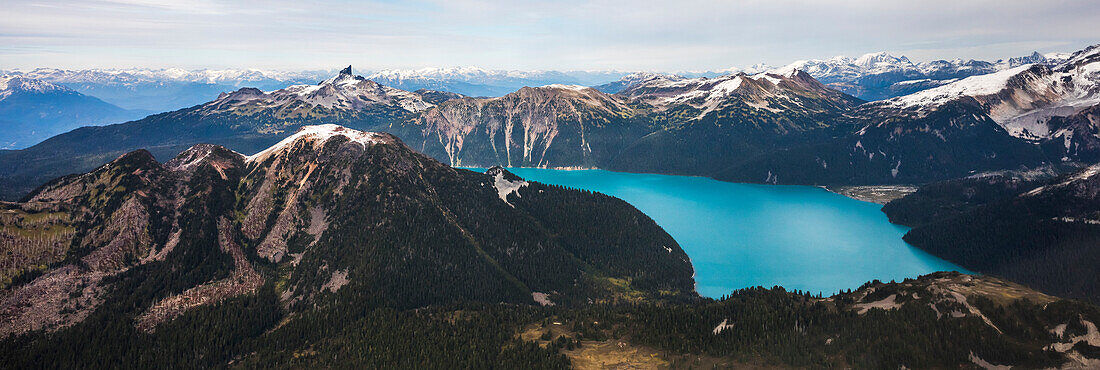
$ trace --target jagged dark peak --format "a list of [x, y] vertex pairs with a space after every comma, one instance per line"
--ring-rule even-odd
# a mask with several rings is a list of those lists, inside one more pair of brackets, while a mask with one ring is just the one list
[[[232, 112], [243, 115], [270, 114], [280, 119], [300, 119], [304, 116], [330, 116], [335, 111], [343, 112], [362, 111], [369, 113], [382, 113], [396, 109], [405, 113], [415, 113], [434, 106], [418, 94], [382, 85], [361, 76], [353, 75], [350, 66], [336, 75], [316, 84], [293, 85], [282, 89], [266, 92], [253, 88], [243, 88], [234, 92], [220, 95], [218, 99], [206, 104], [207, 112]], [[440, 101], [448, 97], [439, 97]]]
[[806, 72], [800, 69], [796, 69], [790, 73], [787, 77], [798, 80], [803, 81], [811, 81], [820, 84], [819, 82]]
[[357, 85], [361, 83], [371, 87], [378, 88], [382, 86], [382, 85], [368, 79], [364, 77], [353, 74], [351, 66], [349, 66], [342, 70], [335, 76], [319, 83], [318, 86], [339, 85]]

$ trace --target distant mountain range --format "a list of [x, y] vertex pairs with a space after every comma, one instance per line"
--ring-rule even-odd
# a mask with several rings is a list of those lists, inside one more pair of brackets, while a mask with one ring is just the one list
[[[760, 64], [743, 69], [737, 67], [715, 72], [690, 72], [666, 75], [684, 77], [715, 77], [726, 74], [746, 73], [750, 75], [765, 72], [776, 74], [786, 74], [793, 70], [801, 70], [830, 87], [867, 101], [880, 100], [909, 94], [953, 82], [966, 77], [991, 73], [1028, 64], [1057, 65], [1069, 58], [1070, 53], [1056, 53], [1040, 54], [1036, 52], [1028, 56], [994, 61], [964, 60], [960, 59], [925, 62], [913, 62], [904, 56], [897, 57], [884, 52], [877, 52], [855, 57], [839, 56], [828, 59], [799, 60], [782, 67], [776, 67]], [[618, 81], [596, 86], [602, 91], [609, 93], [618, 93], [645, 76], [654, 74], [647, 72], [640, 72], [625, 76]]]
[[82, 94], [66, 87], [31, 78], [16, 76], [0, 76], [0, 149], [21, 149], [58, 134], [83, 126], [122, 122], [144, 116], [145, 112], [126, 110], [93, 97]]
[[1066, 53], [1052, 53], [1044, 55], [1034, 53], [1030, 56], [1013, 58], [991, 62], [987, 61], [956, 59], [914, 63], [904, 56], [896, 57], [884, 52], [863, 55], [856, 58], [840, 56], [824, 60], [809, 60], [797, 61], [778, 69], [780, 71], [792, 69], [803, 70], [831, 87], [869, 101], [878, 100], [905, 95], [925, 89], [953, 82], [958, 79], [990, 73], [1027, 64], [1055, 65], [1064, 61], [1070, 55]]
[[[309, 71], [289, 72], [255, 69], [218, 69], [186, 70], [177, 68], [157, 69], [98, 69], [72, 70], [48, 68], [29, 70], [9, 70], [0, 73], [37, 79], [65, 86], [126, 109], [154, 112], [164, 112], [188, 107], [206, 102], [221, 93], [244, 87], [253, 87], [266, 91], [275, 90], [297, 84], [312, 84], [325, 78], [333, 71]], [[743, 68], [734, 67], [710, 71], [688, 71], [674, 73], [685, 78], [714, 77], [740, 73], [755, 74], [767, 71], [780, 74], [787, 69], [800, 69], [833, 88], [865, 100], [877, 100], [904, 95], [951, 82], [955, 79], [1007, 69], [1026, 64], [1055, 65], [1068, 57], [1068, 53], [1038, 54], [993, 61], [959, 60], [923, 62], [912, 62], [906, 57], [896, 57], [880, 51], [854, 58], [841, 56], [828, 59], [801, 60], [780, 68], [759, 64]], [[535, 71], [497, 70], [469, 66], [411, 69], [392, 69], [369, 72], [365, 77], [381, 84], [409, 91], [423, 89], [449, 92], [478, 97], [495, 97], [507, 94], [526, 86], [533, 87], [554, 84], [593, 86], [604, 92], [617, 93], [646, 72], [634, 73], [614, 71]]]
[[294, 84], [315, 83], [329, 72], [308, 71], [304, 72], [283, 72], [249, 69], [203, 70], [190, 71], [176, 68], [164, 69], [104, 69], [70, 70], [47, 68], [39, 68], [27, 71], [5, 71], [9, 75], [27, 77], [65, 86], [84, 94], [96, 97], [123, 108], [154, 113], [176, 110], [207, 102], [223, 92], [235, 90], [246, 86], [269, 90], [279, 89]]
[[411, 91], [423, 89], [445, 91], [478, 97], [492, 97], [501, 96], [515, 91], [523, 87], [531, 87], [555, 84], [580, 85], [588, 86], [601, 84], [621, 78], [626, 73], [611, 71], [519, 71], [491, 70], [474, 67], [455, 67], [451, 68], [428, 68], [412, 70], [385, 70], [372, 73], [365, 78], [385, 85]]

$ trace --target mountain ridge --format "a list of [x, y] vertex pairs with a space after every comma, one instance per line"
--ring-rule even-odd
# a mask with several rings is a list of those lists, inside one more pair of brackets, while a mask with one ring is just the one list
[[[2, 264], [20, 269], [4, 271], [0, 301], [0, 335], [18, 334], [33, 330], [54, 331], [81, 324], [95, 310], [115, 304], [121, 293], [144, 303], [123, 311], [133, 313], [132, 325], [141, 331], [152, 332], [159, 324], [206, 305], [253, 293], [276, 280], [283, 304], [295, 311], [309, 310], [335, 295], [357, 290], [358, 303], [403, 309], [468, 301], [566, 305], [594, 301], [678, 299], [695, 297], [690, 262], [674, 240], [645, 215], [617, 198], [528, 182], [502, 193], [499, 177], [517, 178], [500, 168], [485, 174], [451, 168], [413, 151], [393, 135], [358, 131], [335, 125], [308, 126], [265, 150], [249, 157], [215, 145], [197, 144], [163, 165], [144, 149], [128, 153], [86, 174], [60, 178], [37, 189], [21, 203], [2, 203], [6, 215], [0, 221], [0, 234], [19, 247]], [[167, 288], [140, 277], [144, 273], [167, 274]], [[12, 231], [27, 227], [56, 232], [29, 235]], [[64, 298], [79, 290], [89, 295], [74, 301]], [[576, 210], [552, 209], [557, 204], [577, 204]], [[596, 233], [612, 223], [620, 233]], [[590, 228], [572, 226], [582, 220], [591, 224]], [[145, 288], [129, 291], [131, 282]]]

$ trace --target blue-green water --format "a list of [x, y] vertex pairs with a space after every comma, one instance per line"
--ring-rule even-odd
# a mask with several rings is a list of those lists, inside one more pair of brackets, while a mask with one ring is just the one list
[[651, 217], [676, 239], [692, 260], [698, 292], [703, 296], [717, 297], [743, 287], [780, 285], [790, 290], [795, 289], [828, 295], [842, 289], [854, 289], [871, 280], [897, 280], [943, 270], [967, 271], [908, 245], [901, 238], [909, 228], [889, 223], [877, 204], [854, 200], [816, 187], [743, 184], [723, 182], [699, 177], [622, 173], [599, 170], [562, 170], [523, 168], [510, 168], [512, 173], [529, 180], [597, 191], [624, 199]]

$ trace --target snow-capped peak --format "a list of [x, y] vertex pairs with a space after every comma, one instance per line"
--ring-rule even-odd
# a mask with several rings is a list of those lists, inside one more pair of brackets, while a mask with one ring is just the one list
[[952, 83], [888, 100], [888, 103], [900, 108], [908, 108], [918, 106], [928, 106], [937, 105], [965, 96], [971, 96], [993, 94], [1005, 88], [1010, 78], [1030, 68], [1030, 64], [1020, 66], [1002, 71], [989, 74], [968, 77]]
[[18, 70], [9, 72], [10, 74], [39, 79], [55, 83], [91, 83], [111, 85], [129, 85], [145, 83], [186, 82], [213, 84], [226, 84], [236, 86], [254, 86], [258, 83], [269, 82], [287, 82], [307, 80], [315, 80], [322, 73], [317, 71], [289, 72], [254, 69], [216, 69], [186, 70], [178, 68], [150, 69], [145, 68], [133, 69], [101, 69], [67, 70], [52, 68], [37, 68], [29, 71]]
[[1071, 68], [1079, 67], [1090, 64], [1095, 64], [1096, 62], [1100, 62], [1100, 44], [1095, 44], [1075, 53], [1074, 53], [1055, 69], [1065, 70]]
[[71, 89], [38, 79], [16, 76], [6, 75], [0, 77], [0, 90], [16, 90], [30, 92], [42, 93], [54, 91], [72, 91]]
[[[881, 104], [924, 114], [946, 103], [965, 97], [973, 98], [981, 104], [987, 115], [1014, 136], [1032, 140], [1047, 138], [1053, 133], [1048, 123], [1050, 117], [1070, 115], [1100, 103], [1100, 45], [1095, 45], [1075, 53], [1061, 64], [1051, 66], [1047, 64], [1026, 64], [993, 73], [968, 77], [945, 85], [888, 100]], [[1045, 56], [1035, 53], [1025, 59], [1049, 63]]]
[[855, 59], [852, 63], [858, 66], [868, 69], [884, 66], [890, 67], [894, 66], [911, 64], [910, 60], [906, 57], [895, 57], [883, 51], [884, 52], [871, 53], [865, 54]]
[[364, 148], [374, 144], [384, 142], [383, 138], [377, 133], [360, 131], [333, 124], [303, 126], [294, 134], [284, 139], [278, 143], [258, 153], [246, 157], [247, 162], [262, 163], [274, 155], [278, 155], [301, 143], [308, 144], [314, 151], [330, 139], [337, 136], [344, 136], [351, 142], [359, 144]]
[[809, 87], [810, 80], [803, 80], [804, 72], [793, 68], [786, 69], [750, 75], [741, 73], [710, 78], [654, 78], [631, 87], [621, 93], [629, 97], [642, 100], [662, 109], [685, 104], [700, 109], [700, 117], [731, 102], [744, 102], [755, 108], [773, 112], [782, 111], [781, 103], [772, 104], [778, 102], [792, 102], [799, 99], [798, 94], [792, 92], [784, 82]]
[[379, 79], [400, 81], [405, 80], [449, 80], [456, 79], [463, 80], [472, 79], [480, 77], [515, 74], [520, 74], [523, 72], [515, 71], [501, 71], [489, 70], [478, 67], [470, 66], [463, 67], [432, 67], [416, 69], [389, 69], [376, 72], [366, 78], [373, 80]]
[[865, 54], [855, 59], [844, 56], [838, 56], [827, 59], [798, 60], [785, 66], [771, 69], [766, 72], [778, 75], [792, 76], [795, 70], [802, 70], [817, 79], [828, 81], [852, 81], [864, 75], [902, 70], [916, 70], [920, 67], [915, 65], [906, 57], [896, 57], [885, 52], [879, 52]]
[[561, 84], [550, 84], [546, 85], [540, 87], [544, 88], [563, 89], [567, 90], [580, 91], [591, 89], [590, 87], [583, 86], [579, 85]]
[[50, 83], [42, 80], [18, 76], [5, 75], [0, 77], [0, 100], [3, 100], [18, 92], [38, 94], [54, 93], [58, 92], [67, 93], [75, 93], [74, 91], [66, 87]]

